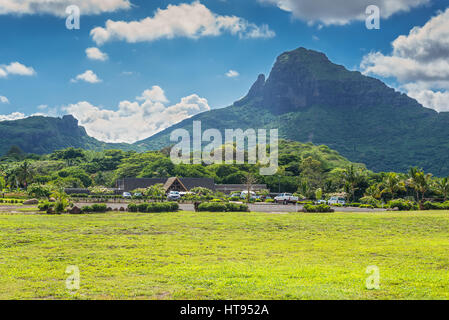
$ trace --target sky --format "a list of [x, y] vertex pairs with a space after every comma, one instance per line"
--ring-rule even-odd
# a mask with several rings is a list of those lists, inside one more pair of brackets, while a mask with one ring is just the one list
[[[245, 95], [260, 73], [268, 75], [277, 56], [284, 52], [303, 47], [324, 52], [332, 62], [383, 80], [390, 86], [416, 99], [426, 107], [442, 112], [449, 110], [449, 0], [194, 0], [190, 1], [134, 0], [0, 0], [0, 121], [19, 119], [34, 115], [57, 116], [72, 113], [91, 136], [106, 142], [134, 142], [148, 137], [176, 123], [199, 113], [228, 106]], [[380, 29], [366, 28], [367, 8], [375, 4], [380, 10]], [[76, 23], [66, 8], [74, 5], [80, 9], [79, 28], [68, 28]]]

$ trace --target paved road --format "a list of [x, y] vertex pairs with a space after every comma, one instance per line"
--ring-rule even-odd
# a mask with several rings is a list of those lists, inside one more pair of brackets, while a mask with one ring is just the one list
[[[280, 213], [296, 212], [298, 210], [302, 209], [301, 205], [296, 206], [291, 204], [290, 205], [270, 204], [250, 204], [249, 207], [252, 212]], [[375, 209], [351, 208], [339, 207], [334, 209], [338, 212], [378, 212], [387, 211], [384, 209]], [[114, 209], [127, 208], [127, 204], [123, 203], [107, 203], [108, 207]], [[194, 211], [194, 204], [180, 204], [180, 209], [184, 211]], [[75, 206], [81, 207], [87, 205], [92, 205], [92, 203], [76, 203]]]

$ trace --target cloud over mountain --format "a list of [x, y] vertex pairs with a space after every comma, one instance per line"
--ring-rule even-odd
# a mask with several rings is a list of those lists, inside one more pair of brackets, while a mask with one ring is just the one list
[[144, 91], [141, 96], [136, 97], [136, 101], [123, 101], [119, 103], [117, 110], [105, 109], [101, 107], [95, 106], [88, 102], [84, 101], [69, 105], [63, 108], [64, 111], [71, 114], [80, 121], [80, 125], [85, 127], [89, 135], [106, 142], [134, 142], [146, 138], [183, 120], [191, 117], [199, 113], [211, 110], [207, 100], [195, 94], [182, 98], [180, 102], [170, 105], [163, 89], [158, 86], [153, 86], [152, 88]]
[[422, 27], [415, 26], [408, 35], [402, 35], [396, 38], [392, 43], [393, 50], [390, 55], [386, 55], [380, 52], [372, 52], [364, 57], [361, 66], [362, 71], [367, 74], [396, 78], [407, 92], [425, 106], [440, 111], [449, 111], [449, 91], [449, 62], [447, 58], [449, 55], [449, 8], [443, 12], [439, 12], [436, 16], [432, 18]]

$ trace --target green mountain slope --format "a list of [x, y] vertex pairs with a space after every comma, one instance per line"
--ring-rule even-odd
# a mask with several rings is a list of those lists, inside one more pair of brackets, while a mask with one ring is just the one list
[[150, 138], [136, 143], [140, 148], [157, 149], [171, 144], [169, 140], [170, 133], [176, 128], [184, 128], [190, 131], [192, 127], [192, 121], [201, 121], [203, 129], [216, 128], [220, 130], [242, 128], [279, 128], [280, 138], [327, 145], [352, 161], [366, 164], [369, 169], [377, 171], [406, 171], [411, 166], [419, 166], [438, 175], [449, 175], [449, 114], [437, 112], [423, 107], [415, 100], [387, 86], [379, 80], [346, 69], [329, 61], [324, 54], [302, 48], [279, 55], [267, 80], [261, 74], [246, 97], [229, 107], [204, 113], [182, 122]]
[[0, 155], [5, 154], [13, 145], [17, 146], [25, 152], [29, 153], [44, 154], [69, 147], [98, 150], [109, 149], [120, 149], [127, 150], [136, 149], [135, 146], [124, 144], [110, 144], [102, 142], [88, 136], [84, 128], [79, 126], [77, 120], [72, 116], [65, 116], [62, 118], [42, 117], [31, 117], [19, 120], [0, 122]]

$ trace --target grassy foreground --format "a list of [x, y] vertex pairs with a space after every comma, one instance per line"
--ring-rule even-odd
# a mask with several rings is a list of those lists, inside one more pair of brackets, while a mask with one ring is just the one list
[[[176, 214], [146, 214], [112, 213], [99, 215], [61, 216], [18, 214], [12, 215], [0, 214], [0, 299], [36, 298], [41, 299], [313, 299], [449, 299], [449, 211], [421, 213], [292, 214], [282, 215], [247, 213], [230, 213], [222, 214], [181, 212]], [[68, 265], [78, 265], [80, 272], [80, 290], [71, 294], [65, 287]], [[376, 265], [380, 271], [380, 290], [366, 290], [366, 267]]]

